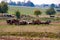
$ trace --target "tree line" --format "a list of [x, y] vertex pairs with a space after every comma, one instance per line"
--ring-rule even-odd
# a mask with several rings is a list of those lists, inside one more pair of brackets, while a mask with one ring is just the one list
[[25, 6], [34, 7], [35, 6], [33, 2], [29, 1], [25, 2], [27, 3], [18, 1], [17, 3], [12, 1], [8, 3], [9, 5], [18, 6]]

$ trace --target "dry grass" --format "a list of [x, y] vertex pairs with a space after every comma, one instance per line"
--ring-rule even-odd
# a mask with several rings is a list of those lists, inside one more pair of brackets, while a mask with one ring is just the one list
[[34, 37], [34, 38], [23, 37], [17, 36], [19, 37], [15, 36], [2, 36], [1, 38], [0, 36], [0, 40], [60, 40], [60, 39], [56, 38], [58, 39], [52, 38], [47, 38], [43, 37], [43, 38]]
[[49, 25], [8, 25], [4, 22], [0, 22], [0, 32], [51, 32], [56, 33], [60, 32], [60, 23], [52, 23]]
[[35, 25], [31, 26], [33, 25], [28, 25], [26, 26], [18, 26], [12, 27], [14, 26], [7, 27], [5, 26], [4, 28], [0, 28], [0, 31], [5, 32], [55, 32], [56, 33], [60, 31], [60, 26], [50, 26], [46, 27], [48, 26], [44, 26], [40, 25], [42, 26], [38, 25], [40, 26]]
[[[7, 25], [5, 21], [0, 21], [0, 32], [46, 32], [59, 33], [60, 31], [60, 23], [59, 22], [57, 23], [52, 23], [49, 25]], [[36, 37], [32, 38], [21, 37], [19, 36], [20, 37], [12, 36], [5, 37], [7, 36], [3, 37], [0, 37], [0, 40], [60, 40], [60, 39], [56, 38], [43, 38], [45, 37], [41, 38], [34, 38]]]

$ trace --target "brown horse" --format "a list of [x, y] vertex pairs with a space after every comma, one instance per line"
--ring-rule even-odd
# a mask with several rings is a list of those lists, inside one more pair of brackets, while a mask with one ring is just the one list
[[38, 24], [38, 25], [42, 22], [39, 20], [34, 20], [33, 19], [32, 24]]

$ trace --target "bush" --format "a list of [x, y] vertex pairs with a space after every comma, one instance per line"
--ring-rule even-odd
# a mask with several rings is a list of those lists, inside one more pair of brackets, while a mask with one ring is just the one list
[[35, 10], [34, 13], [34, 15], [39, 16], [37, 15], [41, 15], [41, 11], [39, 10]]
[[46, 13], [48, 16], [49, 14], [51, 18], [51, 15], [55, 15], [56, 14], [56, 10], [55, 12], [54, 8], [51, 8], [47, 10]]
[[20, 19], [20, 12], [18, 11], [16, 11], [16, 18], [19, 19]]

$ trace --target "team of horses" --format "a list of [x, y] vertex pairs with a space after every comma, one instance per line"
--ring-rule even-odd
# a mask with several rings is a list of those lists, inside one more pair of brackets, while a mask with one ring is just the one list
[[34, 24], [35, 25], [36, 24], [40, 25], [38, 24], [50, 24], [52, 22], [50, 20], [44, 21], [46, 22], [42, 22], [39, 20], [32, 20], [31, 22], [23, 21], [25, 20], [19, 21], [21, 20], [12, 19], [14, 20], [6, 20], [7, 24], [14, 25], [12, 24], [17, 25], [23, 25]]

